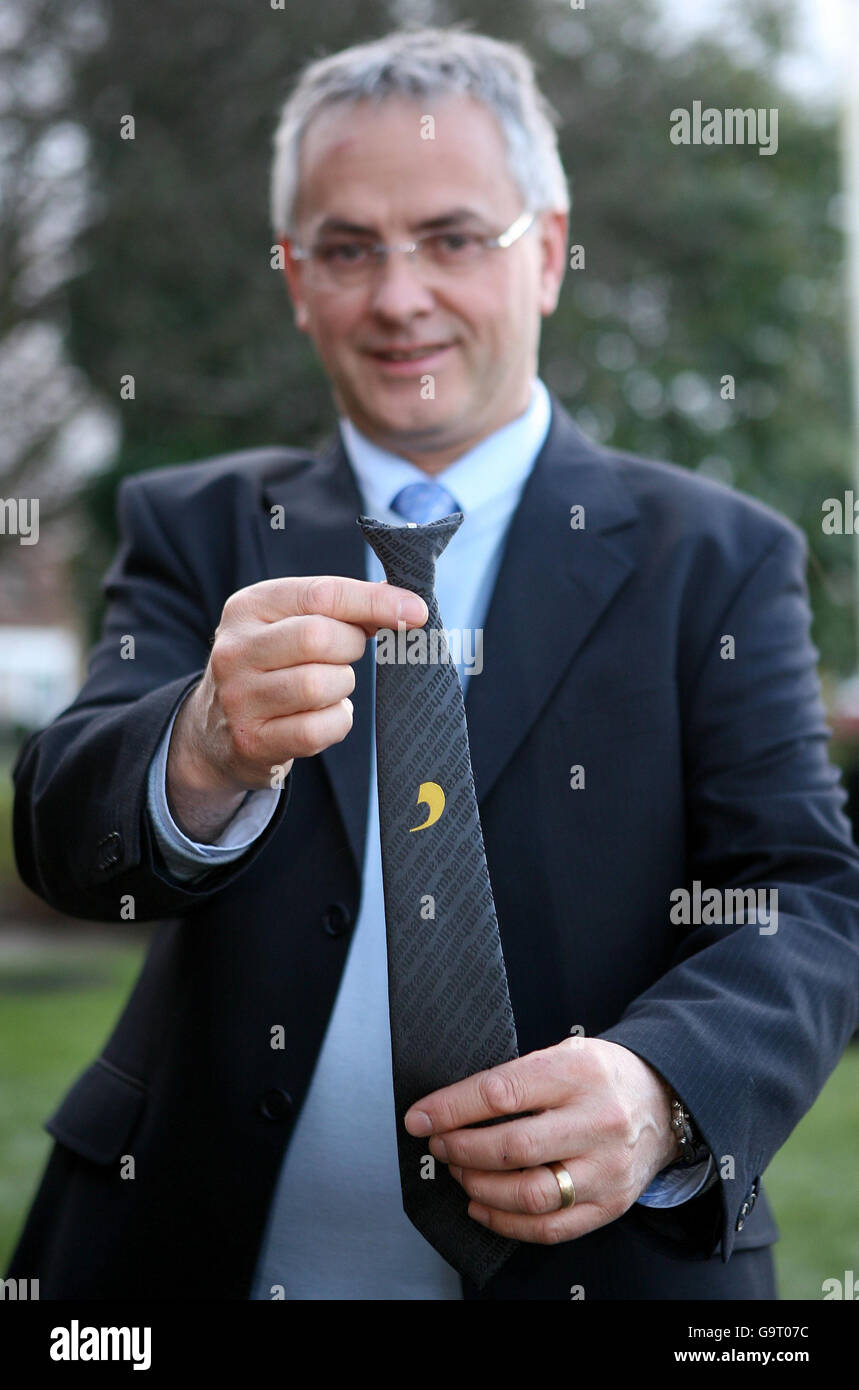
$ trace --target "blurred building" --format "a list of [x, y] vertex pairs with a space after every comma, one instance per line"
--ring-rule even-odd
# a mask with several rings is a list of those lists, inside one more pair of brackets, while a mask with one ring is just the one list
[[84, 677], [84, 654], [79, 619], [74, 609], [69, 562], [74, 540], [66, 527], [44, 530], [36, 547], [5, 545], [0, 556], [0, 734], [42, 727], [75, 698]]

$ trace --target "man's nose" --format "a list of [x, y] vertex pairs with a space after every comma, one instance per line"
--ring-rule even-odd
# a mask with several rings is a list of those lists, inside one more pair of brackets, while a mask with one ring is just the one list
[[418, 313], [430, 312], [434, 306], [434, 297], [427, 283], [417, 255], [394, 251], [386, 256], [382, 264], [376, 269], [373, 280], [371, 301], [373, 310], [382, 317], [395, 320], [407, 319]]

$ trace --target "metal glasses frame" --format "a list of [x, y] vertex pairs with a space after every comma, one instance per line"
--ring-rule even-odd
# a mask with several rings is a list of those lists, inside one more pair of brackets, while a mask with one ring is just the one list
[[[523, 211], [510, 226], [497, 236], [479, 238], [480, 244], [487, 249], [506, 249], [520, 239], [535, 221], [535, 212]], [[439, 235], [437, 231], [408, 242], [387, 244], [379, 242], [371, 243], [369, 248], [377, 264], [380, 260], [386, 260], [391, 252], [399, 252], [413, 257], [426, 242]], [[299, 261], [312, 260], [317, 252], [311, 248], [302, 248], [296, 245], [291, 247], [292, 258]]]

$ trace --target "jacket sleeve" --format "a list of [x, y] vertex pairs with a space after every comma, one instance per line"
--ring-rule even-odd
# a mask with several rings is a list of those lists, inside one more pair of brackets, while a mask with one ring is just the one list
[[17, 868], [24, 883], [53, 907], [70, 916], [98, 920], [151, 920], [192, 910], [238, 878], [262, 852], [283, 818], [291, 792], [291, 775], [269, 824], [243, 857], [185, 885], [169, 874], [153, 833], [147, 809], [147, 785], [150, 765], [175, 709], [205, 671], [218, 614], [209, 613], [195, 575], [170, 542], [140, 477], [123, 480], [118, 493], [119, 549], [101, 584], [107, 605], [100, 638], [90, 654], [86, 680], [75, 700], [44, 729], [31, 734], [20, 750], [12, 773], [15, 786], [13, 830]]
[[147, 808], [150, 825], [166, 866], [173, 878], [181, 882], [188, 882], [241, 857], [262, 832], [276, 809], [281, 794], [280, 790], [248, 791], [243, 802], [215, 839], [207, 843], [191, 840], [174, 821], [168, 801], [166, 773], [172, 732], [177, 710], [163, 735], [149, 770], [147, 797]]
[[773, 921], [744, 917], [678, 927], [678, 946], [667, 973], [630, 1004], [617, 1024], [599, 1035], [632, 1050], [656, 1068], [688, 1106], [719, 1168], [720, 1184], [679, 1208], [633, 1216], [701, 1258], [712, 1254], [720, 1243], [724, 1262], [756, 1196], [761, 1174], [818, 1095], [859, 1023], [859, 855], [843, 810], [845, 794], [827, 755], [828, 730], [817, 674], [805, 577], [806, 539], [785, 522], [774, 540], [748, 568], [705, 645], [705, 654], [684, 705], [688, 846], [686, 891], [734, 887], [773, 890], [764, 901], [778, 908]]

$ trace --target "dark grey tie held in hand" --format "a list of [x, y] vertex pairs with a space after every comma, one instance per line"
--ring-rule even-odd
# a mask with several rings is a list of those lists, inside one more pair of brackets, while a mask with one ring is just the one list
[[[422, 1177], [422, 1159], [429, 1152], [427, 1138], [410, 1136], [402, 1120], [412, 1103], [433, 1091], [518, 1056], [517, 1040], [472, 774], [462, 691], [456, 667], [441, 637], [439, 660], [414, 663], [378, 661], [376, 667], [376, 739], [381, 848], [387, 936], [389, 1000], [397, 1138], [404, 1210], [418, 1230], [459, 1271], [481, 1288], [519, 1245], [474, 1222], [467, 1214], [469, 1196], [438, 1161], [434, 1177]], [[383, 565], [389, 583], [418, 593], [428, 605], [427, 653], [433, 655], [432, 630], [444, 630], [434, 592], [435, 561], [463, 520], [461, 511], [424, 525], [394, 526], [362, 516], [357, 523]]]

